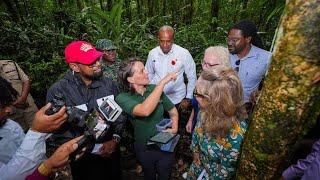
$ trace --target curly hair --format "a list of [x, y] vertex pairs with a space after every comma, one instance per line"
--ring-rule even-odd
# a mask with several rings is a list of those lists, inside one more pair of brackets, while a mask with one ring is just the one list
[[223, 66], [218, 66], [215, 68], [209, 69], [202, 72], [197, 83], [197, 91], [204, 95], [208, 103], [207, 107], [201, 110], [201, 116], [202, 122], [201, 126], [203, 127], [205, 132], [212, 136], [219, 137], [226, 137], [229, 133], [233, 123], [239, 119], [243, 117], [245, 112], [242, 105], [243, 89], [239, 78], [234, 70], [229, 67]]
[[0, 96], [0, 108], [6, 107], [7, 106], [13, 103], [16, 99], [18, 95], [18, 93], [11, 85], [8, 81], [0, 76], [0, 87], [1, 91]]
[[133, 90], [130, 85], [130, 84], [127, 79], [127, 78], [132, 76], [134, 72], [133, 69], [133, 67], [136, 62], [140, 62], [143, 63], [143, 61], [138, 57], [132, 57], [127, 60], [121, 62], [119, 67], [118, 74], [118, 79], [121, 85], [121, 88], [125, 90], [126, 91], [133, 91]]
[[248, 20], [242, 20], [237, 23], [232, 27], [231, 27], [229, 31], [230, 33], [230, 30], [235, 29], [241, 30], [243, 37], [251, 37], [251, 43], [256, 46], [260, 48], [263, 48], [263, 44], [261, 39], [257, 32], [258, 32], [257, 28], [253, 22]]

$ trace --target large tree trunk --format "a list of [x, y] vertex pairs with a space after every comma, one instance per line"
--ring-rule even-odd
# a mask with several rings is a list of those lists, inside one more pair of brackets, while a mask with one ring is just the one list
[[319, 0], [290, 0], [287, 5], [285, 14], [281, 22], [280, 29], [268, 74], [260, 99], [259, 103], [253, 115], [243, 146], [237, 173], [237, 179], [276, 179], [280, 177], [282, 172], [286, 167], [286, 160], [295, 143], [310, 126], [315, 123], [316, 119], [320, 112], [320, 87], [319, 83], [315, 83], [313, 79], [320, 71], [320, 40], [319, 36], [320, 32], [320, 6]]

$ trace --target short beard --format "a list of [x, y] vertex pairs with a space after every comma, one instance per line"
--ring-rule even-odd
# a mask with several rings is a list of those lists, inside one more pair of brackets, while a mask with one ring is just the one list
[[93, 80], [98, 80], [103, 76], [103, 72], [101, 71], [98, 73], [94, 73], [91, 75], [85, 74], [81, 74], [83, 77], [89, 80], [95, 81]]
[[244, 47], [239, 47], [241, 48], [236, 48], [231, 52], [230, 53], [234, 55], [234, 54], [238, 54], [242, 52], [244, 49]]

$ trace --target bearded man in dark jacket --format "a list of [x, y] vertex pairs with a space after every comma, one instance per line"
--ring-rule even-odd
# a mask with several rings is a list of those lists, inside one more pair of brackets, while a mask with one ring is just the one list
[[[104, 77], [101, 68], [100, 58], [102, 57], [103, 53], [96, 50], [90, 43], [83, 41], [74, 41], [67, 45], [65, 49], [65, 59], [70, 69], [64, 77], [50, 87], [47, 93], [46, 101], [50, 103], [56, 94], [61, 94], [64, 98], [66, 106], [78, 107], [80, 109], [91, 112], [95, 108], [97, 108], [101, 99], [107, 96], [115, 96], [119, 93], [117, 88], [110, 79]], [[125, 118], [121, 114], [116, 121], [112, 123], [106, 134], [99, 143], [98, 150], [94, 153], [86, 153], [78, 160], [71, 163], [71, 168], [73, 179], [121, 179], [120, 154], [118, 145], [122, 134]], [[85, 132], [81, 128], [67, 123], [65, 126], [69, 130], [59, 133], [54, 133], [53, 138], [59, 139], [59, 141], [65, 141], [81, 135]]]

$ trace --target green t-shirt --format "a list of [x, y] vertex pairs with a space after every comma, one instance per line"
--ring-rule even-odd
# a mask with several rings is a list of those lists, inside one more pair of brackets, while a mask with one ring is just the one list
[[164, 109], [166, 111], [167, 111], [171, 110], [174, 106], [174, 105], [167, 97], [163, 92], [157, 106], [155, 109], [152, 114], [147, 117], [142, 117], [134, 116], [133, 114], [133, 110], [135, 106], [141, 103], [151, 94], [155, 87], [155, 85], [148, 85], [144, 94], [145, 95], [140, 95], [142, 94], [127, 92], [129, 93], [121, 93], [116, 97], [116, 101], [123, 110], [123, 111], [131, 116], [132, 122], [134, 127], [134, 131], [135, 141], [139, 143], [146, 143], [148, 139], [156, 134], [156, 124], [160, 122], [163, 118]]

